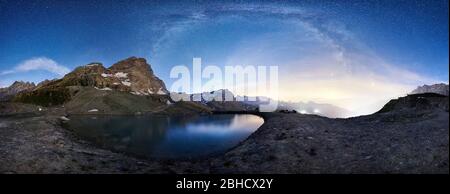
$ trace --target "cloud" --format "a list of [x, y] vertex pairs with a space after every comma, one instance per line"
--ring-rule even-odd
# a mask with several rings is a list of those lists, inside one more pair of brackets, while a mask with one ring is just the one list
[[37, 70], [42, 70], [50, 72], [59, 76], [62, 76], [70, 72], [70, 69], [66, 67], [59, 64], [53, 60], [45, 57], [36, 57], [24, 61], [19, 64], [12, 69], [0, 72], [0, 75], [5, 75], [17, 73], [26, 72]]

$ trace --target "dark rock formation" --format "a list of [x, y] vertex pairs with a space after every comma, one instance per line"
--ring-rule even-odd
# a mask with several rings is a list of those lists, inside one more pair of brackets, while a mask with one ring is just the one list
[[115, 75], [121, 75], [128, 78], [130, 83], [131, 83], [130, 87], [131, 91], [140, 94], [158, 94], [162, 95], [164, 94], [168, 94], [168, 92], [163, 81], [158, 78], [158, 77], [154, 75], [153, 71], [150, 66], [146, 61], [146, 60], [142, 58], [130, 57], [130, 58], [120, 61], [116, 63], [109, 68], [109, 71]]
[[[26, 112], [33, 111], [46, 112], [37, 117], [0, 117], [0, 173], [218, 173], [222, 174], [227, 173], [303, 173], [336, 173], [340, 174], [361, 173], [381, 174], [390, 173], [407, 174], [412, 173], [425, 174], [434, 173], [449, 174], [449, 126], [448, 97], [433, 93], [411, 95], [390, 101], [382, 110], [375, 114], [345, 119], [332, 119], [314, 115], [277, 113], [264, 113], [252, 112], [263, 117], [266, 122], [243, 142], [223, 154], [199, 160], [179, 160], [170, 161], [140, 160], [132, 157], [95, 147], [81, 140], [59, 126], [57, 119], [65, 114], [64, 109], [57, 107], [52, 107], [44, 111], [35, 110], [39, 107], [22, 107], [18, 104], [0, 104], [0, 110], [4, 110], [3, 114], [10, 115], [12, 111]], [[122, 98], [129, 98], [126, 103], [138, 100], [130, 97], [142, 98], [147, 96], [132, 95], [126, 92], [96, 93], [97, 88], [77, 86], [88, 90], [77, 92], [76, 99], [80, 101], [72, 106], [79, 107], [87, 103], [81, 99], [92, 99], [90, 92], [95, 93], [94, 104], [103, 103], [108, 104], [109, 99]], [[180, 113], [191, 107], [191, 102], [179, 102], [169, 106], [162, 106], [166, 111]], [[124, 107], [130, 107], [126, 104], [119, 104]], [[103, 99], [104, 94], [109, 97]], [[141, 101], [133, 105], [144, 103]]]
[[14, 99], [13, 101], [37, 104], [47, 106], [62, 104], [69, 101], [73, 94], [67, 87], [74, 86], [78, 86], [93, 87], [99, 90], [114, 90], [124, 92], [129, 92], [136, 95], [149, 95], [153, 94], [158, 95], [166, 95], [168, 92], [164, 84], [159, 78], [155, 76], [149, 64], [142, 58], [131, 57], [113, 65], [109, 68], [105, 68], [101, 63], [91, 63], [87, 65], [79, 67], [66, 75], [61, 79], [41, 82], [35, 90], [30, 91], [19, 94]]
[[396, 111], [396, 112], [403, 111], [415, 112], [430, 109], [436, 108], [441, 109], [448, 112], [449, 110], [449, 100], [448, 96], [443, 95], [435, 93], [423, 93], [419, 94], [412, 94], [405, 97], [401, 97], [390, 101], [377, 113], [391, 112]]
[[448, 97], [433, 95], [427, 96], [410, 96], [391, 101], [383, 110], [375, 114], [345, 119], [331, 119], [314, 115], [275, 113], [259, 113], [265, 120], [264, 124], [246, 140], [222, 156], [212, 160], [210, 172], [222, 174], [227, 173], [277, 173], [298, 173], [302, 174], [331, 173], [345, 174], [352, 173], [369, 173], [373, 174], [398, 173], [437, 173], [448, 174], [449, 166], [449, 130]]

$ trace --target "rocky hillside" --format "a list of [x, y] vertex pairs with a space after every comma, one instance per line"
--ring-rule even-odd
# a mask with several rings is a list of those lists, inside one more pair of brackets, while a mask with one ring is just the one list
[[[449, 174], [449, 127], [448, 96], [431, 93], [409, 95], [392, 100], [384, 106], [382, 110], [375, 114], [344, 119], [332, 119], [315, 115], [277, 112], [257, 113], [264, 118], [264, 124], [244, 141], [221, 155], [199, 160], [174, 160], [166, 161], [137, 159], [132, 157], [95, 147], [62, 128], [59, 121], [65, 110], [59, 106], [40, 111], [40, 107], [16, 103], [0, 103], [0, 115], [12, 115], [17, 112], [28, 113], [39, 110], [38, 117], [0, 117], [0, 173], [132, 173], [213, 173], [222, 174], [229, 173], [282, 174], [286, 173], [313, 174], [321, 173], [330, 174], [368, 174], [384, 174], [388, 173], [407, 174], [413, 173], [424, 174], [436, 173]], [[201, 103], [181, 102], [166, 104], [168, 95], [137, 95], [114, 90], [102, 90], [98, 88], [85, 86], [68, 86], [68, 91], [72, 99], [64, 105], [70, 113], [100, 113], [104, 112], [116, 114], [144, 111], [193, 114], [206, 109]]]
[[389, 173], [405, 174], [415, 173], [424, 174], [435, 173], [448, 174], [449, 168], [449, 125], [448, 96], [427, 93], [411, 95], [390, 101], [381, 111], [375, 114], [344, 119], [331, 119], [314, 115], [277, 113], [261, 113], [265, 121], [263, 125], [246, 140], [228, 152], [212, 161], [210, 171], [212, 173], [224, 174], [229, 173], [251, 173], [260, 174], [268, 173], [331, 174], [367, 173], [374, 174], [384, 174]]
[[21, 92], [24, 92], [33, 90], [36, 86], [34, 83], [19, 81], [15, 81], [11, 86], [4, 88], [0, 88], [0, 101], [7, 101], [11, 99], [15, 95]]
[[426, 85], [420, 86], [411, 92], [411, 94], [429, 93], [435, 93], [448, 96], [449, 94], [449, 86], [448, 84], [440, 83], [441, 84]]
[[405, 97], [401, 97], [397, 99], [394, 99], [388, 102], [378, 113], [393, 112], [418, 112], [426, 110], [436, 109], [440, 109], [447, 112], [449, 111], [449, 100], [448, 96], [443, 95], [435, 93], [424, 93], [422, 94], [412, 94]]
[[[155, 76], [149, 64], [147, 64], [146, 60], [142, 58], [131, 57], [127, 59], [120, 61], [109, 68], [106, 74], [102, 74], [102, 77], [108, 78], [115, 81], [112, 85], [119, 85], [128, 86], [130, 87], [124, 90], [126, 91], [129, 89], [133, 92], [137, 94], [169, 94], [162, 80]], [[114, 78], [119, 78], [120, 82], [116, 79]]]
[[137, 95], [152, 95], [150, 94], [164, 95], [168, 93], [168, 92], [164, 84], [159, 78], [155, 76], [149, 64], [142, 58], [131, 57], [129, 58], [118, 62], [114, 64], [109, 68], [105, 68], [101, 63], [91, 63], [77, 68], [73, 71], [66, 75], [61, 79], [53, 80], [49, 81], [47, 80], [39, 84], [37, 88], [31, 91], [19, 94], [13, 100], [19, 102], [32, 103], [47, 106], [62, 104], [69, 101], [73, 95], [68, 88], [70, 86], [74, 86], [93, 87], [99, 90], [109, 91], [113, 90], [123, 92], [128, 92]]
[[164, 83], [156, 76], [148, 63], [142, 58], [132, 57], [118, 62], [106, 69], [101, 63], [91, 63], [77, 68], [60, 79], [52, 80], [47, 80], [39, 84], [31, 90], [17, 94], [11, 101], [17, 102], [34, 104], [44, 106], [48, 106], [63, 105], [67, 113], [72, 114], [144, 114], [148, 113], [179, 114], [210, 112], [210, 108], [191, 102], [183, 102], [175, 103], [171, 100]]

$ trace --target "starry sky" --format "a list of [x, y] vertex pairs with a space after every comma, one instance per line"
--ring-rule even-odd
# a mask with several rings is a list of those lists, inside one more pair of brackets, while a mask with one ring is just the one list
[[311, 101], [334, 104], [362, 114], [373, 112], [389, 99], [403, 95], [419, 85], [441, 82], [448, 83], [449, 76], [448, 37], [448, 0], [398, 0], [332, 1], [176, 1], [107, 0], [0, 0], [0, 87], [8, 86], [16, 80], [39, 82], [43, 80], [61, 77], [78, 66], [93, 62], [101, 62], [107, 67], [120, 60], [132, 56], [145, 57], [156, 74], [169, 86], [175, 81], [169, 77], [171, 67], [178, 65], [192, 65], [192, 57], [202, 57], [202, 65], [278, 65], [280, 81], [279, 96], [282, 100], [297, 101]]

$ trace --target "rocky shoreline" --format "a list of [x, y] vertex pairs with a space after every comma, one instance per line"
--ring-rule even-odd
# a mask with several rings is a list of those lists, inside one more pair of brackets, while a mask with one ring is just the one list
[[[304, 173], [308, 174], [335, 173], [341, 174], [358, 173], [448, 173], [448, 152], [449, 148], [448, 139], [448, 112], [441, 114], [426, 115], [433, 118], [411, 117], [406, 116], [398, 119], [409, 119], [408, 125], [401, 121], [384, 121], [384, 119], [390, 119], [392, 115], [387, 115], [366, 116], [348, 119], [331, 119], [310, 115], [274, 113], [265, 116], [266, 120], [263, 126], [238, 146], [220, 157], [212, 160], [211, 173]], [[439, 125], [427, 126], [430, 122], [440, 123]]]
[[0, 173], [64, 173], [176, 173], [205, 172], [200, 167], [204, 165], [196, 161], [178, 161], [176, 164], [171, 161], [152, 161], [133, 157], [122, 153], [118, 153], [103, 149], [97, 147], [91, 143], [81, 139], [71, 132], [61, 127], [58, 115], [44, 114], [37, 116], [0, 116]]
[[[291, 113], [254, 113], [265, 118], [265, 123], [244, 141], [224, 154], [210, 158], [193, 160], [157, 160], [141, 159], [99, 148], [79, 138], [69, 131], [60, 126], [60, 116], [64, 113], [63, 109], [50, 108], [30, 115], [23, 115], [29, 108], [18, 105], [13, 109], [4, 106], [0, 118], [0, 173], [164, 173], [290, 173], [429, 173], [448, 173], [449, 131], [448, 96], [443, 99], [439, 99], [439, 103], [448, 102], [440, 107], [430, 106], [411, 109], [392, 110], [371, 115], [345, 119], [332, 119], [320, 116]], [[15, 114], [4, 114], [8, 111], [16, 111]]]

